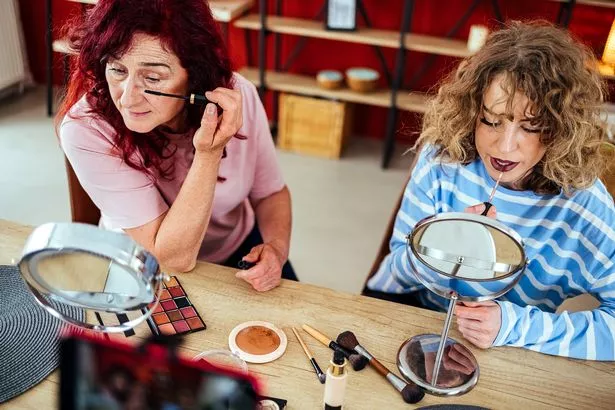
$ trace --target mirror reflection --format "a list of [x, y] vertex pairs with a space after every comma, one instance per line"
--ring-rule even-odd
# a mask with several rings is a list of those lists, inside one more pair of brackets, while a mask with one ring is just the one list
[[104, 288], [107, 276], [109, 261], [94, 255], [74, 252], [75, 253], [60, 253], [52, 254], [41, 259], [38, 264], [38, 274], [46, 283], [51, 288], [69, 291], [94, 292], [101, 292]]
[[[420, 384], [432, 385], [435, 372], [436, 355], [441, 340], [439, 335], [431, 334], [423, 334], [405, 342], [400, 349], [398, 357], [398, 362], [400, 369], [404, 375], [409, 375], [410, 379], [416, 381], [417, 376]], [[464, 346], [448, 338], [445, 345], [437, 381], [434, 385], [440, 388], [454, 388], [462, 386], [473, 386], [479, 374], [477, 361], [470, 351]]]
[[430, 267], [443, 273], [457, 278], [477, 280], [488, 280], [495, 279], [505, 276], [514, 271], [523, 263], [523, 254], [519, 243], [513, 238], [492, 226], [474, 220], [442, 219], [418, 226], [413, 235], [412, 247], [421, 261]]
[[83, 252], [73, 252], [69, 253], [55, 253], [40, 259], [37, 266], [37, 272], [40, 277], [47, 285], [49, 289], [53, 289], [70, 294], [87, 293], [105, 293], [109, 299], [115, 296], [128, 297], [137, 297], [139, 293], [139, 287], [135, 277], [121, 265], [102, 257]]

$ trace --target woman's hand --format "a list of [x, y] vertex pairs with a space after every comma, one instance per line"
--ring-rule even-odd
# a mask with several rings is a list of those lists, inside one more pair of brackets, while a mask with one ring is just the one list
[[[211, 102], [207, 104], [201, 121], [201, 125], [193, 137], [193, 144], [197, 152], [208, 153], [221, 153], [223, 149], [228, 142], [239, 130], [243, 124], [242, 105], [242, 94], [238, 91], [219, 87], [212, 91], [206, 92], [205, 95]], [[218, 110], [215, 102], [222, 108], [222, 114], [218, 117]]]
[[281, 281], [282, 268], [287, 258], [272, 242], [255, 246], [242, 260], [257, 264], [248, 270], [237, 272], [236, 277], [244, 280], [252, 285], [254, 289], [260, 292], [264, 292], [272, 289], [278, 286]]
[[486, 302], [462, 302], [456, 306], [455, 311], [458, 329], [467, 340], [478, 347], [485, 349], [491, 347], [499, 332], [501, 325], [501, 308], [495, 301], [488, 301]]
[[451, 371], [456, 371], [466, 375], [471, 375], [476, 369], [476, 367], [470, 358], [466, 355], [464, 346], [457, 343], [445, 346], [444, 355], [442, 361], [444, 368]]
[[[476, 205], [472, 206], [466, 208], [464, 212], [474, 214], [479, 214], [479, 215], [483, 213], [485, 209], [485, 203], [481, 203]], [[496, 219], [497, 214], [495, 206], [491, 206], [489, 210], [488, 211], [486, 216], [492, 218], [492, 219]]]

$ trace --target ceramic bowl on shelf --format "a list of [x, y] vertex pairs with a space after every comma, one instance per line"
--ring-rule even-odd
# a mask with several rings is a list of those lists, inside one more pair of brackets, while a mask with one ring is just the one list
[[372, 69], [368, 68], [356, 67], [358, 68], [352, 68], [347, 70], [346, 73], [347, 84], [352, 90], [363, 93], [371, 92], [377, 88], [379, 77], [380, 79], [380, 74], [376, 71]]
[[323, 70], [318, 72], [317, 77], [317, 82], [320, 88], [331, 90], [341, 88], [343, 84], [343, 76], [341, 72], [334, 70]]

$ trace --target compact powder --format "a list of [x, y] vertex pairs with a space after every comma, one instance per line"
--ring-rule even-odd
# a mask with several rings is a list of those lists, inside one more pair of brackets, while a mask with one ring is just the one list
[[250, 354], [259, 355], [265, 355], [273, 352], [280, 346], [280, 337], [273, 330], [263, 326], [251, 326], [239, 331], [236, 337], [236, 342], [239, 348]]
[[235, 327], [229, 335], [229, 346], [232, 352], [237, 355], [246, 362], [255, 363], [266, 363], [277, 359], [285, 352], [287, 345], [287, 339], [285, 333], [280, 329], [270, 323], [261, 321], [249, 321], [241, 324]]

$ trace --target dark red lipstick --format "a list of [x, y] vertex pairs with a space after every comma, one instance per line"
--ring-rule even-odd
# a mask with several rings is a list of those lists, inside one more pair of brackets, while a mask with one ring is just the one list
[[497, 171], [502, 172], [506, 172], [510, 171], [516, 167], [519, 163], [520, 162], [516, 162], [504, 160], [494, 157], [490, 157], [490, 160], [491, 164]]

